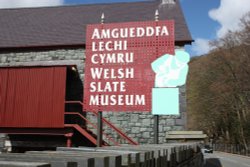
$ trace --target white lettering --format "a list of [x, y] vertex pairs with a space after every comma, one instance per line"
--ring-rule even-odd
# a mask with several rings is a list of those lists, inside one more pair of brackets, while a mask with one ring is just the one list
[[113, 29], [111, 33], [113, 39], [114, 38], [119, 38], [119, 29], [115, 28], [116, 29]]
[[136, 36], [135, 33], [135, 28], [133, 27], [131, 28], [130, 29], [130, 34], [129, 34], [131, 38], [135, 37]]
[[142, 96], [136, 96], [135, 103], [137, 105], [145, 105], [145, 95], [140, 95]]
[[125, 77], [126, 79], [130, 78], [134, 78], [134, 68], [124, 68], [126, 69], [122, 68], [117, 69], [101, 68], [91, 68], [90, 71], [91, 71], [91, 75], [93, 79], [98, 79], [102, 78], [107, 79], [114, 79], [118, 78], [119, 79], [123, 79]]
[[126, 68], [125, 71], [125, 78], [134, 78], [134, 68]]
[[146, 36], [148, 36], [149, 37], [154, 35], [154, 28], [152, 27], [146, 27]]
[[98, 60], [97, 62], [95, 58], [99, 55], [98, 54], [94, 54], [93, 56], [92, 54], [91, 61], [93, 64], [98, 64]]
[[90, 95], [90, 100], [89, 105], [101, 105], [105, 106], [110, 105], [118, 105], [122, 106], [133, 105], [146, 105], [145, 100], [145, 95]]
[[120, 63], [133, 63], [134, 61], [134, 53], [132, 52], [128, 53], [129, 52], [125, 53], [111, 53], [97, 54], [93, 54], [91, 58], [91, 62], [94, 64], [103, 64]]
[[159, 36], [161, 28], [162, 27], [157, 26], [155, 30], [156, 37], [157, 36]]
[[166, 26], [163, 26], [162, 30], [160, 35], [162, 36], [166, 35], [164, 36], [169, 36], [169, 34], [168, 30]]
[[91, 68], [90, 71], [91, 71], [91, 75], [93, 79], [100, 79], [102, 74], [103, 68]]
[[138, 27], [122, 28], [104, 29], [100, 30], [96, 28], [96, 30], [95, 28], [92, 35], [92, 39], [108, 39], [113, 38], [117, 39], [120, 38], [131, 38], [140, 37], [147, 36], [145, 37], [156, 36], [168, 36], [169, 34], [169, 32], [167, 26], [158, 26], [154, 27], [152, 26], [149, 26], [145, 27]]
[[[106, 38], [110, 38], [110, 29], [102, 29], [101, 38], [102, 39]], [[100, 38], [99, 37], [99, 39], [100, 39]]]
[[145, 32], [144, 28], [140, 27], [138, 27], [137, 30], [137, 37], [143, 37], [145, 33]]
[[92, 39], [96, 39], [94, 38], [99, 39], [100, 39], [100, 35], [98, 29], [96, 27], [93, 32], [91, 40]]
[[97, 96], [91, 95], [90, 94], [90, 98], [89, 105], [99, 105], [99, 98], [97, 94]]
[[123, 50], [127, 50], [127, 41], [109, 41], [103, 42], [105, 41], [101, 41], [97, 42], [92, 42], [92, 51], [110, 51]]
[[100, 82], [91, 82], [90, 85], [90, 92], [124, 92], [126, 91], [125, 86], [126, 82], [125, 81], [117, 82], [119, 81], [115, 81], [111, 82], [104, 82], [106, 83]]

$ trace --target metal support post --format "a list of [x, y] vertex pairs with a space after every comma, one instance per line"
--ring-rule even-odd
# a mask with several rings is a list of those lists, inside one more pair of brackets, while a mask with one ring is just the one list
[[158, 144], [159, 142], [158, 136], [159, 132], [159, 115], [154, 115], [154, 144]]
[[[98, 118], [97, 123], [98, 124], [97, 127], [98, 125], [97, 130], [97, 147], [102, 147], [103, 135], [103, 131], [102, 116], [102, 111], [98, 111], [98, 115], [97, 120]], [[102, 13], [101, 18], [101, 24], [103, 25], [105, 21], [105, 17], [104, 13]], [[99, 100], [100, 102], [100, 99]]]
[[97, 135], [97, 145], [98, 147], [102, 147], [102, 145], [103, 137], [102, 139], [103, 133], [101, 132], [103, 132], [102, 117], [102, 112], [100, 111], [98, 111], [98, 118], [97, 122], [98, 120]]
[[67, 133], [69, 134], [65, 134], [65, 136], [67, 139], [67, 147], [72, 147], [72, 139], [73, 133]]
[[[154, 144], [158, 144], [159, 142], [158, 136], [159, 134], [159, 115], [154, 115]], [[155, 12], [155, 21], [158, 22], [159, 20], [159, 13], [157, 9]], [[158, 48], [156, 48], [156, 52], [158, 52]]]

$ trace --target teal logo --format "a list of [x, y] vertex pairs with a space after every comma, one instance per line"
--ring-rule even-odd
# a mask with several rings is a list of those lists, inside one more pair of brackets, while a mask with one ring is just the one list
[[186, 77], [188, 72], [188, 62], [190, 61], [190, 57], [188, 53], [182, 50], [175, 50], [175, 55], [172, 55], [166, 54], [155, 60], [151, 65], [153, 70], [156, 74], [155, 81], [155, 87], [175, 87], [184, 85], [186, 81]]
[[152, 113], [155, 115], [178, 115], [179, 113], [179, 91], [178, 86], [182, 86], [186, 83], [186, 79], [188, 72], [188, 62], [190, 61], [190, 57], [188, 53], [182, 50], [175, 50], [175, 55], [166, 54], [160, 57], [150, 64], [152, 68], [155, 73], [156, 73], [155, 78], [155, 86], [152, 91]]

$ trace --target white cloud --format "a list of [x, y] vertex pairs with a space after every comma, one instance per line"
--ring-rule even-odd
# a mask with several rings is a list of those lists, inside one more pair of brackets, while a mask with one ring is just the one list
[[[220, 0], [220, 5], [218, 8], [210, 10], [208, 13], [209, 17], [220, 24], [220, 26], [216, 33], [216, 38], [220, 38], [224, 36], [229, 30], [232, 31], [240, 30], [240, 24], [239, 26], [240, 21], [240, 17], [241, 18], [248, 12], [250, 12], [250, 0]], [[194, 40], [196, 41], [195, 42], [192, 47], [192, 50], [195, 54], [200, 55], [208, 53], [211, 49], [209, 46], [209, 39], [198, 38]]]
[[192, 49], [192, 51], [198, 55], [202, 55], [208, 53], [210, 49], [209, 42], [209, 40], [200, 38], [197, 38], [193, 44]]
[[62, 5], [64, 2], [64, 0], [0, 0], [0, 8], [11, 8], [28, 7], [33, 7], [50, 6], [55, 6]]
[[217, 33], [217, 37], [222, 37], [230, 30], [232, 31], [239, 30], [240, 26], [239, 25], [240, 18], [248, 12], [250, 11], [250, 0], [221, 0], [221, 2], [219, 8], [210, 10], [209, 12], [209, 16], [214, 20], [219, 22], [221, 26], [218, 30]]

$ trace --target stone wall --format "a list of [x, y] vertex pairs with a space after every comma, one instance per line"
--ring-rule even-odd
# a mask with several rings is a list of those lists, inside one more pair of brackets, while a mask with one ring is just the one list
[[[124, 132], [130, 137], [136, 141], [141, 144], [152, 144], [154, 141], [154, 119], [152, 113], [140, 112], [103, 112], [103, 116], [113, 124]], [[186, 105], [185, 88], [184, 86], [180, 88], [180, 115], [170, 116], [171, 115], [163, 116], [159, 116], [159, 143], [166, 143], [166, 131], [172, 131], [185, 130], [186, 120]], [[103, 124], [104, 132], [113, 137], [117, 141], [121, 143], [126, 143], [120, 136], [113, 132], [109, 127], [104, 125]], [[93, 122], [97, 123], [96, 117], [91, 114], [88, 114], [88, 118], [92, 120]]]
[[[154, 124], [153, 115], [149, 114], [151, 113], [133, 112], [129, 113], [121, 112], [114, 113], [110, 112], [103, 112], [103, 117], [104, 117], [117, 127], [119, 128], [124, 132], [130, 137], [136, 141], [141, 144], [152, 144], [154, 140], [154, 130], [153, 132]], [[181, 113], [180, 116], [159, 116], [159, 143], [165, 143], [166, 141], [166, 133], [167, 131], [176, 130], [184, 130], [184, 125], [179, 123], [184, 122], [183, 117], [185, 117], [185, 113]], [[110, 128], [104, 125], [104, 132], [112, 136], [115, 140], [120, 142], [121, 143], [126, 143], [121, 137], [116, 134], [113, 133]], [[90, 119], [96, 122], [96, 118], [90, 115], [89, 116]]]
[[[79, 48], [75, 49], [62, 49], [50, 50], [30, 51], [8, 52], [0, 52], [0, 66], [7, 66], [20, 64], [30, 62], [44, 62], [63, 61], [65, 62], [74, 60], [79, 62], [77, 67], [78, 69], [79, 75], [82, 81], [84, 80], [84, 64], [85, 56], [83, 48]], [[114, 113], [108, 112], [104, 112], [103, 116], [131, 137], [136, 141], [142, 144], [153, 143], [153, 135], [154, 137], [153, 128], [153, 117], [150, 113], [134, 112], [120, 112]], [[185, 93], [185, 87], [180, 88], [180, 106], [181, 114], [178, 116], [159, 116], [159, 137], [160, 143], [164, 143], [166, 131], [175, 130], [183, 130], [186, 123], [186, 115], [185, 110], [186, 106]], [[108, 128], [104, 127], [106, 133], [111, 135], [117, 140], [123, 143], [124, 141], [121, 139]], [[96, 122], [96, 117], [92, 116], [91, 114], [87, 114], [87, 116], [92, 122]]]
[[13, 65], [13, 66], [17, 63], [21, 63], [32, 62], [37, 61], [35, 62], [52, 61], [73, 60], [76, 60], [81, 62], [78, 66], [78, 70], [81, 76], [82, 79], [83, 77], [83, 72], [84, 64], [83, 64], [85, 57], [85, 52], [83, 48], [79, 48], [77, 49], [62, 49], [50, 50], [30, 51], [23, 51], [17, 52], [19, 51], [13, 52], [0, 52], [0, 66], [8, 66]]

